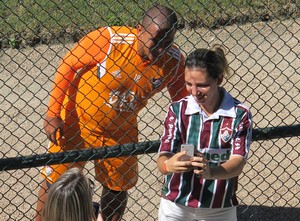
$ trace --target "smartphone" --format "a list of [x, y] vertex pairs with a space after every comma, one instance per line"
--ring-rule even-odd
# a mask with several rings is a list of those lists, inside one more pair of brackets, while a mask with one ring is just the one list
[[190, 144], [182, 144], [181, 147], [181, 151], [186, 151], [186, 155], [185, 155], [181, 157], [181, 160], [186, 161], [190, 159], [192, 157], [194, 157], [195, 147], [194, 145]]

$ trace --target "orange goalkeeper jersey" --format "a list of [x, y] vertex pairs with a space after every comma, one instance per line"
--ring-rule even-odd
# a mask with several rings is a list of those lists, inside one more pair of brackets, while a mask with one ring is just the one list
[[163, 56], [158, 64], [152, 65], [143, 61], [137, 53], [137, 30], [129, 27], [103, 27], [88, 34], [75, 45], [66, 55], [63, 59], [57, 71], [54, 81], [55, 84], [51, 93], [48, 112], [48, 116], [61, 116], [63, 120], [69, 117], [79, 120], [80, 124], [93, 133], [103, 135], [103, 132], [112, 133], [117, 130], [122, 131], [131, 127], [137, 124], [137, 113], [147, 104], [147, 100], [162, 89], [167, 86], [173, 101], [188, 95], [184, 86], [184, 59], [179, 49], [173, 46]]

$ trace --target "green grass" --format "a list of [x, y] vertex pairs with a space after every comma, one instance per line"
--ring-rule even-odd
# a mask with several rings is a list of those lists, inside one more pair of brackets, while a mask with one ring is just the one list
[[[71, 33], [75, 30], [80, 30], [85, 33], [100, 26], [115, 25], [124, 25], [135, 26], [140, 20], [144, 11], [152, 5], [154, 1], [122, 0], [117, 1], [109, 0], [7, 0], [0, 0], [0, 39], [5, 39], [12, 44], [19, 39], [28, 36], [32, 36], [51, 35], [53, 39], [67, 33]], [[157, 2], [166, 5], [176, 10], [182, 27], [193, 27], [197, 26], [212, 27], [234, 23], [238, 22], [257, 21], [264, 15], [269, 15], [275, 18], [291, 18], [299, 15], [300, 0], [289, 1], [285, 0], [252, 1], [248, 0], [183, 0], [163, 1], [156, 1]]]

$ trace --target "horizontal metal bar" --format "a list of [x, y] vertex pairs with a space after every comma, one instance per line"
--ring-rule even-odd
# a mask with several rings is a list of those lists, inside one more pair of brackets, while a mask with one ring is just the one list
[[[37, 167], [47, 165], [51, 165], [64, 163], [68, 163], [101, 159], [125, 156], [145, 154], [156, 153], [158, 152], [160, 141], [146, 141], [148, 142], [143, 142], [127, 144], [123, 145], [118, 145], [110, 147], [105, 146], [105, 147], [89, 149], [68, 151], [56, 153], [49, 153], [26, 156], [15, 157], [0, 159], [0, 171], [12, 170], [19, 169]], [[275, 139], [289, 137], [300, 136], [300, 124], [297, 125], [273, 127], [253, 130], [252, 141]]]

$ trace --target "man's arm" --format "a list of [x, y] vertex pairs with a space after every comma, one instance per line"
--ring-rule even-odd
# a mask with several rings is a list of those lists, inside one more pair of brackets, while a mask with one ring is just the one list
[[60, 64], [58, 68], [54, 79], [54, 83], [50, 97], [49, 106], [47, 113], [48, 116], [55, 117], [59, 116], [62, 104], [66, 93], [77, 71], [88, 67], [96, 64], [105, 58], [106, 55], [109, 48], [109, 44], [110, 36], [109, 32], [106, 28], [102, 28], [92, 32], [88, 34], [84, 37], [65, 55]]
[[[55, 75], [53, 88], [51, 92], [50, 97], [48, 108], [45, 119], [44, 124], [44, 129], [50, 141], [51, 141], [57, 144], [57, 137], [63, 137], [63, 122], [60, 117], [60, 113], [65, 96], [67, 91], [70, 87], [76, 73], [80, 75], [87, 67], [95, 65], [103, 60], [106, 56], [109, 49], [110, 35], [109, 31], [105, 27], [97, 30], [90, 33], [84, 37], [65, 55], [60, 64]], [[78, 70], [82, 70], [80, 71], [77, 73]]]
[[173, 71], [174, 76], [172, 80], [168, 85], [167, 87], [172, 101], [176, 101], [188, 95], [185, 84], [184, 71], [184, 56], [181, 54], [179, 65], [178, 69]]

